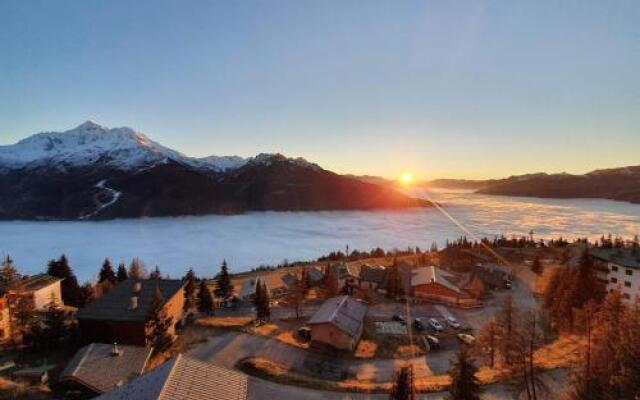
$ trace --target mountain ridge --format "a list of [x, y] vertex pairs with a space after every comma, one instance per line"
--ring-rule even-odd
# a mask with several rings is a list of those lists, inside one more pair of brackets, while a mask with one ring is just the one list
[[266, 211], [365, 210], [430, 206], [428, 202], [412, 198], [386, 186], [372, 184], [336, 174], [302, 158], [290, 158], [280, 154], [263, 153], [249, 158], [230, 156], [189, 157], [153, 141], [145, 135], [130, 128], [105, 128], [90, 120], [65, 132], [43, 132], [22, 140], [13, 145], [0, 146], [0, 219], [98, 219], [240, 213], [248, 211]]

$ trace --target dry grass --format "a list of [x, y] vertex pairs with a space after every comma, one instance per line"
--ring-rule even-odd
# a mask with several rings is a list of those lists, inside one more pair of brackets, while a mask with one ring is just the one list
[[357, 347], [354, 352], [354, 358], [371, 358], [375, 357], [378, 347], [376, 343], [370, 340], [360, 340]]
[[570, 366], [579, 363], [585, 348], [586, 340], [584, 337], [575, 335], [563, 335], [552, 343], [537, 350], [534, 357], [535, 363], [540, 366], [546, 369], [552, 369]]
[[[285, 384], [325, 390], [356, 392], [388, 392], [393, 382], [376, 382], [361, 379], [335, 380], [327, 380], [307, 375], [297, 371], [293, 371], [278, 363], [259, 357], [245, 359], [239, 363], [239, 368], [248, 374]], [[576, 336], [565, 336], [537, 351], [535, 357], [535, 363], [547, 371], [570, 366], [577, 362], [584, 344], [584, 338]], [[450, 383], [450, 377], [445, 374], [417, 378], [415, 382], [417, 390], [423, 393], [445, 391]], [[476, 376], [482, 385], [489, 385], [511, 378], [509, 369], [504, 367], [490, 368], [485, 366], [480, 368]], [[355, 351], [357, 355], [359, 351], [364, 355], [369, 356], [376, 353], [373, 342], [365, 343]]]
[[304, 325], [304, 321], [289, 320], [287, 321], [282, 321], [272, 322], [256, 327], [249, 327], [245, 329], [245, 332], [256, 335], [273, 338], [287, 344], [295, 346], [304, 349], [309, 349], [309, 344], [298, 337], [297, 332], [298, 328]]
[[199, 319], [195, 322], [195, 325], [214, 328], [241, 328], [247, 325], [254, 320], [250, 317], [245, 316], [231, 317], [218, 317], [214, 316], [212, 317], [207, 317]]
[[551, 280], [555, 275], [559, 271], [560, 267], [550, 265], [545, 267], [542, 275], [538, 277], [533, 288], [533, 291], [536, 296], [543, 296]]
[[395, 352], [395, 356], [398, 357], [411, 357], [421, 355], [423, 354], [423, 350], [418, 346], [414, 344], [411, 344], [407, 345], [400, 345], [396, 348]]

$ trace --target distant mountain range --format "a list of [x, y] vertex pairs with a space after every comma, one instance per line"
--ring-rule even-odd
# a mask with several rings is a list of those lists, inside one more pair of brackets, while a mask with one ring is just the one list
[[484, 194], [554, 198], [599, 198], [640, 203], [640, 166], [632, 166], [618, 168], [597, 170], [581, 175], [576, 175], [564, 173], [558, 174], [551, 174], [541, 173], [513, 176], [503, 179], [481, 180], [469, 180], [441, 179], [425, 182], [426, 186], [461, 189], [471, 189]]
[[390, 187], [336, 174], [300, 158], [288, 158], [280, 154], [262, 154], [248, 159], [235, 156], [192, 158], [158, 144], [143, 134], [128, 128], [107, 128], [88, 121], [69, 131], [39, 133], [12, 145], [0, 146], [0, 219], [105, 219], [125, 217], [166, 216], [240, 213], [248, 211], [278, 210], [282, 211], [361, 210], [430, 206], [429, 202], [409, 197]]

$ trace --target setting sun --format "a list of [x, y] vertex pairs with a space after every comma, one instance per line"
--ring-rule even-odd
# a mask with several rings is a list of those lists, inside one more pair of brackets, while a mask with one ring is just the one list
[[408, 171], [404, 171], [406, 172], [402, 172], [399, 179], [402, 184], [407, 185], [411, 184], [414, 180], [414, 177], [412, 173]]

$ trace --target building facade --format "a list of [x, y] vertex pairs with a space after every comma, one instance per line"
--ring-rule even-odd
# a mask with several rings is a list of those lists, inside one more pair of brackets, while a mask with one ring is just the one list
[[62, 279], [45, 274], [40, 274], [15, 282], [9, 289], [7, 295], [10, 305], [14, 303], [18, 297], [26, 297], [30, 298], [36, 311], [45, 311], [52, 301], [59, 305], [63, 305], [61, 289], [61, 283]]
[[142, 346], [148, 345], [146, 339], [148, 330], [149, 312], [157, 288], [161, 293], [163, 300], [163, 308], [167, 316], [173, 320], [168, 334], [175, 335], [176, 327], [182, 323], [184, 302], [184, 288], [185, 282], [181, 280], [159, 279], [145, 279], [140, 281], [127, 280], [120, 283], [103, 296], [76, 314], [83, 339], [88, 342], [105, 343], [115, 343]]
[[614, 249], [594, 249], [590, 250], [590, 255], [598, 272], [598, 277], [605, 287], [607, 292], [618, 290], [621, 294], [625, 302], [629, 304], [640, 304], [640, 250], [627, 248], [623, 249]]
[[318, 348], [331, 348], [351, 352], [355, 350], [362, 334], [364, 318], [367, 310], [366, 303], [348, 296], [340, 296], [326, 300], [308, 322], [311, 328], [311, 346]]

